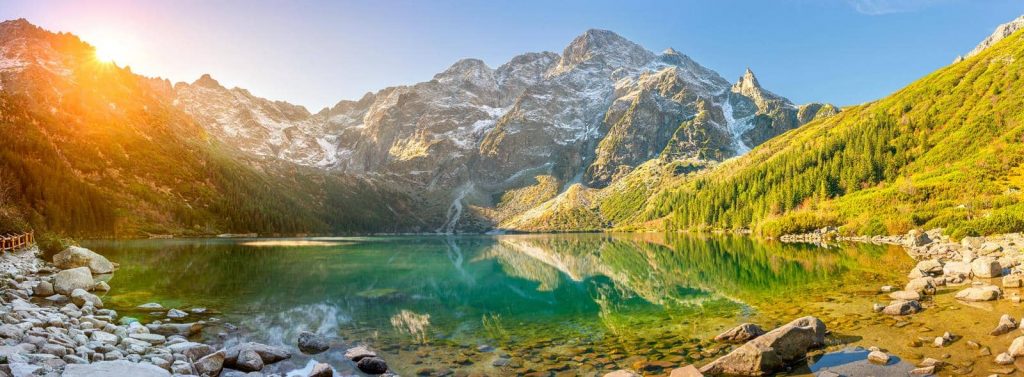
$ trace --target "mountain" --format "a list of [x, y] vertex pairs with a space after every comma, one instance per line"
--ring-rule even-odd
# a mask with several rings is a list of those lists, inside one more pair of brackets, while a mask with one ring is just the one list
[[992, 34], [985, 39], [971, 51], [964, 56], [959, 56], [955, 62], [963, 61], [963, 59], [972, 57], [976, 55], [1014, 33], [1018, 30], [1024, 27], [1024, 14], [1014, 20], [998, 26]]
[[[226, 232], [295, 233], [338, 233], [384, 231], [416, 231], [441, 220], [416, 216], [414, 197], [387, 181], [327, 172], [277, 159], [258, 160], [259, 155], [231, 144], [233, 137], [208, 131], [200, 121], [173, 104], [180, 97], [168, 81], [138, 76], [128, 69], [95, 60], [95, 49], [71, 34], [47, 32], [22, 19], [0, 23], [0, 136], [0, 232], [33, 228], [41, 233], [83, 236], [137, 236], [149, 234], [206, 234]], [[236, 91], [230, 100], [248, 99], [271, 118], [283, 122], [308, 116], [301, 108], [258, 100]], [[215, 87], [213, 80], [200, 80], [195, 86]], [[258, 136], [262, 142], [276, 134], [269, 132]]]
[[835, 106], [816, 104], [799, 106], [762, 88], [749, 69], [734, 85], [673, 48], [656, 54], [608, 30], [588, 30], [573, 40], [561, 53], [547, 52], [521, 54], [495, 69], [476, 59], [462, 59], [426, 82], [383, 89], [355, 101], [342, 101], [313, 115], [301, 107], [255, 97], [242, 88], [226, 89], [207, 75], [190, 84], [176, 84], [173, 89], [176, 106], [194, 117], [207, 132], [249, 154], [272, 160], [282, 160], [331, 172], [376, 177], [403, 183], [447, 219], [437, 224], [437, 231], [487, 230], [531, 210], [544, 201], [580, 188], [601, 188], [615, 183], [643, 164], [651, 160], [717, 162], [739, 155], [771, 138], [817, 118], [837, 113]]
[[[942, 228], [955, 237], [1024, 231], [1021, 190], [1024, 180], [1024, 112], [1024, 89], [1020, 76], [1024, 69], [1024, 32], [1016, 31], [998, 41], [985, 40], [984, 48], [966, 59], [928, 75], [884, 99], [845, 109], [843, 113], [813, 122], [772, 139], [739, 158], [723, 162], [715, 167], [680, 178], [671, 178], [639, 194], [626, 189], [602, 193], [601, 202], [634, 209], [640, 214], [617, 225], [667, 229], [751, 229], [770, 235], [803, 232], [825, 226], [838, 226], [847, 234], [901, 234], [913, 228]], [[558, 218], [559, 213], [549, 213], [547, 218]]]

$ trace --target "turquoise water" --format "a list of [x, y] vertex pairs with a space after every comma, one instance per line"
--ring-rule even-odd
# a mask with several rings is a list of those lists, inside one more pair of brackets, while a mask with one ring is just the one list
[[[238, 239], [97, 241], [84, 245], [121, 264], [111, 279], [112, 290], [103, 300], [123, 314], [155, 319], [131, 309], [142, 303], [157, 302], [172, 308], [208, 307], [212, 313], [190, 317], [211, 322], [203, 336], [212, 341], [253, 340], [292, 348], [299, 331], [311, 330], [332, 336], [336, 350], [313, 357], [301, 356], [276, 367], [281, 370], [300, 367], [312, 359], [329, 362], [341, 371], [354, 370], [340, 353], [349, 344], [366, 343], [383, 351], [392, 368], [404, 374], [456, 372], [488, 374], [566, 373], [591, 374], [620, 367], [644, 368], [654, 374], [671, 365], [696, 363], [729, 350], [706, 340], [723, 328], [748, 320], [770, 327], [818, 309], [807, 303], [836, 302], [836, 292], [855, 297], [899, 276], [913, 264], [902, 252], [872, 245], [835, 249], [761, 242], [741, 237], [703, 237], [587, 234], [583, 235], [433, 236], [306, 239], [315, 243], [260, 245]], [[492, 361], [501, 355], [512, 358], [510, 365], [494, 368]], [[494, 346], [496, 352], [478, 352], [478, 345]]]

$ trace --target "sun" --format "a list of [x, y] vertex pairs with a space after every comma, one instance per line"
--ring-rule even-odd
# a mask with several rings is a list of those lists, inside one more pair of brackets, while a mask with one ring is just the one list
[[87, 41], [95, 47], [94, 53], [96, 61], [103, 63], [112, 63], [116, 62], [124, 64], [131, 55], [132, 50], [128, 39], [120, 37], [116, 34], [105, 33], [92, 36]]
[[95, 57], [97, 61], [105, 63], [110, 63], [114, 62], [115, 58], [116, 58], [114, 53], [108, 49], [97, 46], [95, 49]]

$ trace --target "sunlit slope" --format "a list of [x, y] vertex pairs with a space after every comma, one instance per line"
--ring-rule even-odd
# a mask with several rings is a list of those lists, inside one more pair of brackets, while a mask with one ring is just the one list
[[845, 110], [837, 116], [816, 121], [771, 140], [742, 157], [724, 163], [664, 190], [647, 204], [646, 215], [633, 223], [661, 219], [667, 229], [718, 228], [753, 228], [768, 234], [799, 232], [826, 225], [843, 225], [846, 232], [862, 234], [900, 233], [914, 227], [945, 227], [955, 235], [1016, 231], [1024, 229], [1020, 190], [1024, 177], [1021, 164], [1024, 159], [1024, 84], [1019, 77], [1024, 68], [1024, 34], [1019, 32], [973, 57], [935, 72], [884, 99]]
[[285, 164], [265, 164], [257, 171], [241, 153], [214, 140], [186, 114], [173, 107], [169, 82], [137, 76], [129, 70], [96, 59], [93, 48], [71, 35], [50, 33], [20, 21], [4, 22], [1, 41], [6, 50], [4, 69], [0, 74], [0, 186], [5, 194], [0, 201], [4, 214], [0, 220], [0, 232], [31, 228], [41, 231], [80, 236], [143, 236], [147, 234], [205, 234], [227, 232], [293, 233], [308, 232], [319, 233], [400, 229], [404, 223], [398, 214], [408, 203], [365, 180], [331, 176]]

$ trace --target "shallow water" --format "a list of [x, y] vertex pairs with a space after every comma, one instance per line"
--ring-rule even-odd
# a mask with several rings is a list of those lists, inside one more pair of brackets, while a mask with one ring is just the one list
[[[309, 329], [333, 337], [336, 348], [315, 357], [300, 355], [273, 368], [284, 371], [301, 367], [312, 359], [329, 362], [342, 373], [352, 373], [355, 368], [340, 355], [349, 344], [364, 343], [381, 350], [392, 368], [403, 375], [456, 373], [496, 375], [589, 375], [620, 368], [638, 369], [651, 376], [666, 373], [674, 366], [704, 363], [732, 349], [708, 340], [720, 331], [742, 322], [755, 322], [768, 329], [803, 315], [818, 315], [835, 333], [830, 341], [836, 347], [857, 344], [867, 327], [890, 328], [889, 321], [869, 311], [880, 285], [900, 285], [913, 262], [900, 248], [860, 245], [828, 249], [807, 245], [788, 245], [734, 237], [587, 234], [581, 235], [433, 236], [303, 239], [316, 242], [259, 242], [223, 239], [187, 240], [98, 241], [85, 245], [120, 264], [104, 302], [121, 313], [151, 320], [158, 318], [132, 309], [148, 301], [179, 308], [206, 307], [212, 313], [188, 317], [212, 322], [204, 337], [216, 341], [218, 332], [228, 333], [221, 341], [251, 340], [293, 348], [298, 332]], [[496, 367], [491, 364], [500, 356], [511, 357], [508, 365]], [[480, 345], [494, 346], [495, 351], [477, 350]]]

